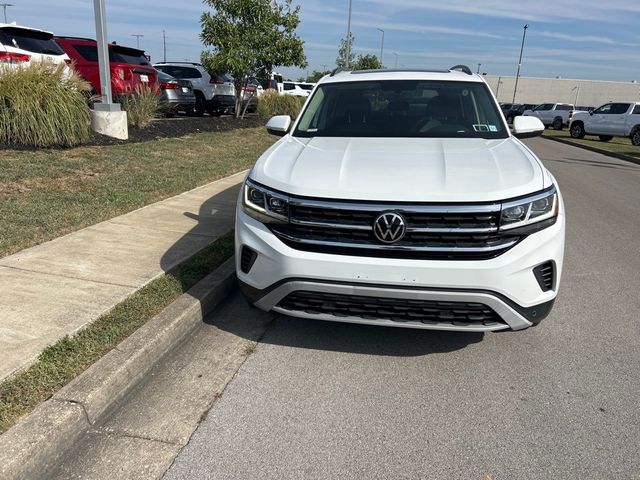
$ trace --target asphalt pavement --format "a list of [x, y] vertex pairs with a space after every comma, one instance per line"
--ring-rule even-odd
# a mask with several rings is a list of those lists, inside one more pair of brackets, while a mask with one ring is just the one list
[[[567, 245], [561, 290], [553, 313], [537, 327], [518, 332], [466, 334], [395, 329], [276, 317], [253, 352], [235, 375], [165, 475], [165, 479], [327, 479], [331, 478], [448, 479], [640, 479], [640, 220], [640, 166], [539, 138], [527, 142], [558, 179], [567, 210]], [[263, 317], [234, 298], [238, 316], [254, 316], [259, 323]]]

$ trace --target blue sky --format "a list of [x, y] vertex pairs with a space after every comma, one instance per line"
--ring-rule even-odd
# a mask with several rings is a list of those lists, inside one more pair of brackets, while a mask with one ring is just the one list
[[[401, 67], [441, 68], [464, 62], [475, 70], [480, 62], [484, 73], [515, 76], [524, 23], [529, 23], [522, 70], [523, 76], [550, 76], [621, 81], [640, 80], [640, 1], [636, 0], [482, 0], [353, 0], [352, 29], [355, 36], [354, 52], [379, 54], [381, 34], [376, 28], [385, 29], [384, 64], [392, 68], [397, 60]], [[123, 44], [136, 45], [132, 34], [142, 34], [141, 45], [157, 61], [162, 60], [162, 29], [167, 30], [168, 60], [198, 61], [202, 46], [199, 40], [199, 18], [205, 5], [196, 0], [107, 0], [109, 38]], [[305, 43], [310, 70], [334, 65], [340, 39], [346, 35], [348, 0], [293, 0], [302, 7], [299, 33]], [[9, 20], [62, 34], [95, 37], [92, 0], [16, 0], [8, 10]], [[303, 75], [304, 71], [282, 68], [284, 74], [293, 78]]]

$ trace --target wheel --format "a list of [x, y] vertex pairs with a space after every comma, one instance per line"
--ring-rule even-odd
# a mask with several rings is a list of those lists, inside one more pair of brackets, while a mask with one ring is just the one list
[[634, 128], [630, 136], [631, 141], [634, 146], [640, 146], [640, 126]]
[[561, 117], [558, 117], [554, 119], [552, 126], [554, 130], [562, 130], [563, 128], [563, 121]]
[[613, 136], [599, 135], [599, 137], [600, 141], [604, 142], [608, 142], [613, 139]]
[[202, 93], [200, 92], [196, 92], [196, 102], [193, 111], [193, 115], [198, 116], [200, 116], [204, 115], [205, 111], [205, 99]]
[[576, 139], [580, 139], [584, 138], [585, 134], [585, 131], [582, 123], [576, 123], [571, 126], [570, 133], [571, 137]]

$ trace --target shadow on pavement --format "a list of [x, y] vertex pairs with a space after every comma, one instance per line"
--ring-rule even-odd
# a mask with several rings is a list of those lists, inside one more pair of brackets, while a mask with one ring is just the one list
[[289, 347], [371, 355], [404, 357], [421, 356], [433, 353], [444, 353], [462, 349], [469, 345], [482, 341], [484, 333], [446, 332], [375, 326], [303, 319], [277, 314], [267, 313], [248, 305], [239, 291], [229, 297], [222, 306], [205, 319], [206, 323], [247, 339], [255, 339], [255, 328], [267, 328], [259, 343]]
[[226, 188], [222, 191], [208, 198], [203, 199], [198, 208], [189, 209], [187, 204], [195, 202], [184, 201], [177, 197], [168, 207], [180, 211], [184, 221], [192, 223], [193, 219], [197, 222], [191, 229], [174, 243], [162, 256], [160, 264], [163, 271], [173, 274], [189, 289], [188, 279], [184, 279], [176, 267], [197, 252], [208, 246], [215, 240], [233, 229], [234, 223], [235, 207], [240, 186], [239, 184]]

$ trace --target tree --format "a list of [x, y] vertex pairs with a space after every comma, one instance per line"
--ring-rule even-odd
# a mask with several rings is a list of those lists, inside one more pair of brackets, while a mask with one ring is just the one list
[[[340, 43], [340, 46], [338, 52], [338, 56], [336, 60], [336, 66], [340, 68], [349, 68], [354, 64], [355, 56], [353, 53], [353, 44], [355, 39], [351, 31], [348, 38], [343, 38]], [[347, 56], [349, 56], [348, 62], [347, 60]]]
[[304, 51], [304, 42], [295, 32], [300, 22], [300, 6], [292, 7], [292, 0], [285, 0], [281, 3], [277, 0], [204, 0], [205, 4], [212, 8], [214, 12], [204, 12], [201, 17], [201, 39], [206, 47], [211, 47], [211, 50], [202, 51], [201, 62], [209, 71], [217, 73], [228, 73], [233, 76], [236, 95], [236, 116], [240, 115], [243, 97], [242, 92], [249, 78], [255, 76], [265, 78], [271, 74], [275, 66], [294, 66], [306, 69], [307, 63]]
[[353, 70], [369, 70], [382, 69], [383, 67], [379, 59], [376, 55], [370, 54], [365, 55], [358, 55], [356, 60], [352, 67]]
[[306, 79], [305, 81], [308, 83], [314, 83], [318, 82], [321, 78], [330, 73], [329, 71], [318, 71], [314, 70]]

